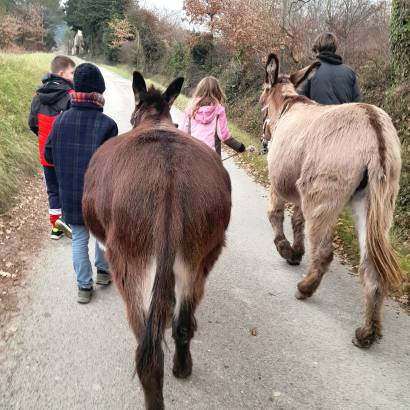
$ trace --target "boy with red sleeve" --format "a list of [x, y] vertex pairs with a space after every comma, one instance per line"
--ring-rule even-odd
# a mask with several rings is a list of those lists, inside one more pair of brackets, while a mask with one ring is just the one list
[[35, 95], [32, 100], [28, 123], [30, 128], [38, 137], [38, 141], [40, 162], [43, 167], [49, 205], [49, 216], [52, 227], [51, 235], [51, 239], [60, 239], [65, 233], [70, 237], [70, 228], [61, 218], [61, 205], [58, 182], [53, 164], [48, 163], [44, 156], [44, 147], [52, 128], [56, 116], [70, 107], [70, 95], [73, 91], [73, 79], [75, 64], [73, 60], [65, 56], [55, 56], [51, 63], [51, 72], [46, 75], [42, 80], [42, 84], [37, 90]]

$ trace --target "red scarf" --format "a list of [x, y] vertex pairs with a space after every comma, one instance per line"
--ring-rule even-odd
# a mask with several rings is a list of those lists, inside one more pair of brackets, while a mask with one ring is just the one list
[[71, 94], [71, 101], [74, 103], [92, 103], [102, 108], [105, 104], [105, 100], [102, 94], [95, 92], [88, 93], [84, 92], [75, 92]]

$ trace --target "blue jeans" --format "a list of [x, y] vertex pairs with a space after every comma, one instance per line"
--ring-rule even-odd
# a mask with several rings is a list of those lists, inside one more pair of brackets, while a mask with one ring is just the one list
[[[77, 278], [77, 283], [79, 288], [91, 288], [93, 284], [91, 263], [89, 258], [88, 247], [89, 239], [90, 235], [88, 229], [83, 225], [71, 225], [72, 231], [72, 255], [73, 265]], [[95, 253], [95, 265], [97, 269], [109, 273], [109, 268], [105, 258], [104, 252], [96, 242]]]

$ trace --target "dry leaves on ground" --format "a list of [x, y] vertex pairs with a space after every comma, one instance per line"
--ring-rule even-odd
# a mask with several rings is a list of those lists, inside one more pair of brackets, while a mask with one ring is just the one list
[[0, 340], [5, 334], [7, 322], [18, 310], [18, 302], [17, 293], [20, 287], [25, 286], [25, 271], [32, 255], [36, 252], [47, 237], [48, 228], [47, 219], [47, 198], [42, 177], [39, 173], [21, 180], [19, 192], [10, 201], [11, 205], [8, 211], [0, 215]]

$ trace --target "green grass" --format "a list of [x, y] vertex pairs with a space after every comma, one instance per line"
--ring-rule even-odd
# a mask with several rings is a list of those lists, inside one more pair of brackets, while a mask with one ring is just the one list
[[47, 70], [52, 54], [41, 53], [25, 54], [10, 54], [0, 53], [0, 185], [0, 211], [4, 211], [9, 203], [11, 197], [18, 189], [19, 182], [26, 175], [32, 174], [38, 166], [37, 138], [29, 129], [27, 123], [31, 100], [42, 76]]
[[[351, 211], [346, 209], [340, 216], [337, 228], [337, 233], [343, 244], [343, 252], [347, 257], [351, 265], [355, 267], [359, 265], [359, 250], [358, 241]], [[239, 157], [242, 163], [248, 168], [258, 181], [267, 184], [268, 178], [266, 156], [260, 155], [253, 153], [244, 153]], [[392, 242], [394, 247], [398, 253], [403, 271], [406, 273], [410, 282], [410, 249], [402, 244], [392, 232]], [[231, 121], [229, 121], [229, 128], [233, 136], [246, 145], [255, 145], [255, 137], [248, 133], [243, 131]], [[115, 66], [105, 65], [106, 68], [126, 78], [132, 78], [132, 70], [129, 66], [123, 65], [119, 65]], [[175, 103], [178, 109], [183, 110], [186, 108], [189, 102], [189, 98], [181, 94]], [[164, 89], [163, 85], [148, 79], [146, 83]]]

